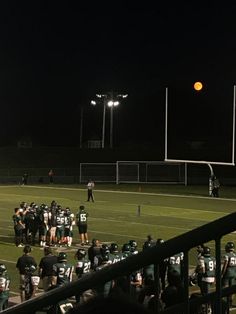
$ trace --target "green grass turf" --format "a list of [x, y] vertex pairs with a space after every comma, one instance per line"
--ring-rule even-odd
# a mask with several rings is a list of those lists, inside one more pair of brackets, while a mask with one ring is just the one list
[[[155, 238], [161, 238], [167, 240], [199, 226], [235, 211], [236, 199], [232, 198], [236, 195], [236, 188], [230, 187], [223, 187], [220, 191], [222, 198], [208, 198], [208, 187], [198, 186], [191, 187], [177, 186], [165, 186], [153, 185], [149, 186], [129, 185], [106, 185], [96, 185], [95, 193], [95, 203], [86, 203], [86, 188], [82, 186], [46, 186], [0, 186], [0, 262], [4, 262], [8, 268], [12, 280], [11, 287], [12, 294], [18, 293], [18, 274], [15, 267], [17, 258], [22, 255], [22, 248], [15, 247], [12, 217], [15, 208], [23, 201], [29, 203], [33, 201], [38, 204], [44, 203], [49, 204], [55, 200], [64, 207], [69, 206], [74, 214], [78, 211], [79, 205], [84, 204], [89, 214], [89, 239], [97, 238], [104, 242], [116, 242], [120, 246], [131, 239], [137, 240], [140, 249], [148, 234], [150, 234]], [[74, 226], [74, 240], [73, 247], [66, 249], [71, 263], [76, 264], [73, 256], [79, 242], [78, 231]], [[38, 264], [43, 254], [43, 249], [35, 245], [32, 253]], [[196, 253], [194, 248], [190, 253], [190, 265], [196, 265]], [[223, 244], [227, 241], [234, 241], [235, 234], [231, 234], [224, 237]], [[137, 215], [138, 205], [141, 210], [141, 216]], [[214, 243], [209, 244], [213, 249]], [[59, 253], [57, 248], [54, 253]]]

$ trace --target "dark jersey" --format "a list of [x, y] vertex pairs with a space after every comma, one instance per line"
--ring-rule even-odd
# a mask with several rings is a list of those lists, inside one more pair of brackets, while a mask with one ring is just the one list
[[94, 260], [95, 256], [99, 255], [100, 253], [100, 247], [98, 246], [91, 246], [90, 248], [89, 246], [88, 253], [88, 257], [91, 263], [91, 267], [93, 270], [94, 264]]
[[25, 268], [26, 266], [35, 265], [33, 266], [37, 267], [37, 264], [35, 260], [32, 256], [24, 255], [20, 257], [19, 257], [16, 264], [16, 268], [18, 268], [20, 274], [24, 275], [25, 273]]
[[224, 276], [224, 278], [230, 279], [228, 278], [235, 278], [236, 280], [236, 254], [233, 252], [228, 252], [223, 256], [223, 260], [226, 265], [226, 270]]
[[4, 299], [9, 297], [9, 293], [10, 279], [7, 273], [6, 273], [0, 276], [0, 299]]
[[115, 263], [121, 261], [122, 257], [122, 253], [111, 253], [110, 255], [110, 259], [112, 262], [113, 265]]
[[[96, 291], [98, 295], [105, 297], [109, 297], [108, 296], [112, 288], [112, 281], [109, 281], [104, 284], [100, 285], [96, 287], [95, 286], [95, 291]], [[96, 268], [96, 271], [98, 271], [109, 265], [110, 264], [106, 263], [104, 264], [103, 264]]]
[[215, 276], [215, 274], [216, 262], [214, 257], [202, 256], [201, 258], [200, 256], [198, 263], [199, 261], [199, 268], [202, 273], [202, 281], [204, 281], [210, 283], [214, 282]]
[[72, 275], [74, 267], [71, 265], [64, 262], [60, 262], [53, 265], [53, 276], [56, 276], [57, 278], [57, 285], [67, 284], [68, 283], [72, 281]]
[[102, 254], [96, 255], [94, 258], [94, 269], [97, 270], [97, 268], [101, 266], [103, 263], [104, 265], [102, 266], [106, 265], [106, 266], [111, 264], [113, 263], [112, 260], [112, 255], [108, 253], [107, 256], [108, 256], [108, 260], [105, 265], [103, 262], [104, 262], [104, 258]]
[[150, 264], [150, 265], [144, 267], [143, 270], [142, 275], [145, 282], [147, 282], [149, 280], [153, 280], [154, 282], [155, 274], [155, 266], [154, 264]]
[[182, 252], [180, 253], [179, 253], [175, 255], [170, 257], [168, 261], [168, 272], [173, 270], [179, 272], [177, 273], [181, 274], [183, 259], [183, 257], [184, 257]]
[[79, 211], [76, 215], [76, 220], [77, 226], [84, 225], [88, 224], [87, 223], [88, 217], [88, 213], [84, 210]]
[[57, 263], [58, 259], [57, 256], [53, 255], [47, 255], [40, 260], [39, 267], [42, 271], [41, 276], [42, 278], [46, 276], [52, 276], [53, 274], [53, 265]]
[[76, 276], [77, 274], [78, 278], [81, 278], [84, 274], [88, 274], [90, 271], [91, 266], [91, 262], [88, 259], [84, 258], [80, 260], [78, 260], [78, 261], [75, 268]]

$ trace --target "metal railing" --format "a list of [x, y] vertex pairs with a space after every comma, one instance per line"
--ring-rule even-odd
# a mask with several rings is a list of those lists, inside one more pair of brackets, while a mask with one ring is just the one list
[[[207, 301], [214, 302], [216, 314], [221, 314], [221, 306], [222, 298], [236, 292], [236, 286], [222, 289], [221, 284], [221, 237], [236, 230], [236, 212], [197, 228], [167, 241], [160, 245], [148, 249], [119, 262], [106, 267], [97, 272], [88, 275], [83, 277], [79, 280], [66, 285], [67, 286], [61, 286], [20, 304], [4, 310], [2, 313], [7, 314], [35, 313], [37, 311], [52, 304], [52, 299], [54, 304], [65, 299], [81, 293], [96, 286], [107, 282], [120, 276], [129, 274], [136, 270], [140, 269], [151, 264], [158, 264], [164, 259], [180, 252], [184, 252], [184, 276], [185, 298], [184, 302], [164, 311], [166, 313], [177, 313], [176, 309], [181, 310], [181, 313], [190, 313], [191, 308], [197, 304], [203, 304]], [[188, 254], [190, 250], [200, 244], [209, 242], [214, 240], [215, 244], [216, 270], [216, 290], [203, 297], [192, 300], [190, 300], [189, 295], [188, 273], [189, 265]]]

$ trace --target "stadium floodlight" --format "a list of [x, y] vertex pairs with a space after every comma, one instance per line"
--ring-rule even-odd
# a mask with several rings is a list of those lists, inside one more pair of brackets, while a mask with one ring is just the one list
[[118, 93], [117, 98], [127, 98], [128, 96], [128, 94], [119, 94]]
[[109, 107], [115, 107], [119, 105], [120, 103], [121, 102], [117, 101], [110, 100], [110, 102], [109, 100], [107, 104], [108, 106]]
[[106, 107], [109, 107], [110, 109], [110, 148], [114, 147], [113, 146], [113, 108], [118, 106], [120, 103], [119, 99], [121, 98], [123, 99], [128, 97], [128, 94], [121, 94], [115, 93], [111, 91], [106, 94], [97, 93], [96, 96], [98, 99], [98, 101], [93, 100], [91, 101], [91, 105], [95, 105], [99, 103], [102, 103], [103, 105], [103, 114], [102, 133], [102, 148], [106, 147], [105, 146], [105, 131], [106, 113]]
[[96, 94], [96, 97], [99, 98], [106, 98], [108, 96], [105, 94]]

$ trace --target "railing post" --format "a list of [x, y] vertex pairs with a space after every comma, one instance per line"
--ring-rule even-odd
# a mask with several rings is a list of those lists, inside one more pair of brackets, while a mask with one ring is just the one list
[[154, 312], [158, 314], [159, 314], [161, 310], [160, 307], [160, 282], [159, 271], [160, 269], [159, 264], [155, 264], [157, 265], [154, 265], [154, 283], [155, 297], [154, 308]]
[[183, 272], [184, 290], [184, 313], [189, 313], [189, 260], [188, 251], [186, 251], [184, 252], [183, 267]]
[[220, 237], [215, 239], [215, 248], [216, 266], [216, 292], [215, 309], [215, 313], [217, 314], [221, 314], [222, 312], [222, 297], [221, 292], [222, 288], [221, 281], [221, 239]]

